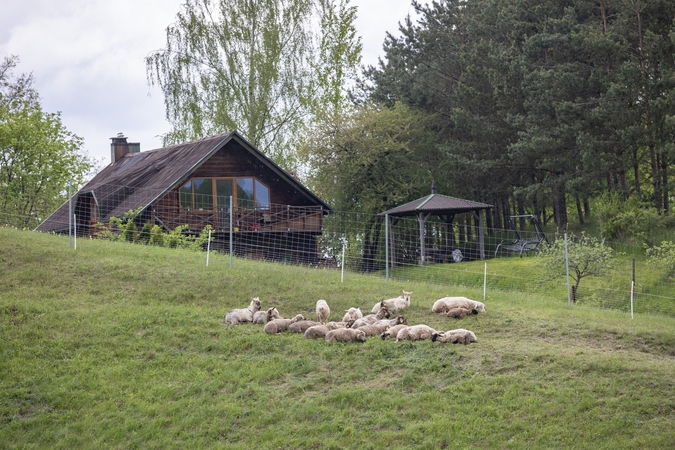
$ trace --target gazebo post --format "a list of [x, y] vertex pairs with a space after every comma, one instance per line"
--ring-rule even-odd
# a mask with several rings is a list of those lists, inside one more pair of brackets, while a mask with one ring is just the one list
[[423, 214], [425, 213], [418, 213], [417, 216], [420, 228], [420, 265], [425, 265], [425, 245], [424, 226], [426, 221], [432, 213]]
[[389, 238], [390, 254], [391, 262], [390, 267], [396, 267], [395, 246], [394, 229], [394, 225], [398, 222], [398, 218], [394, 217], [390, 217]]

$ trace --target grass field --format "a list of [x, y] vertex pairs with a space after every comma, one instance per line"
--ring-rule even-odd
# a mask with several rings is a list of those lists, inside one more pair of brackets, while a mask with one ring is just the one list
[[[625, 312], [567, 305], [557, 294], [490, 289], [486, 300], [487, 312], [458, 321], [430, 313], [432, 301], [448, 294], [482, 298], [482, 290], [394, 280], [386, 284], [381, 278], [348, 274], [342, 284], [339, 272], [235, 259], [232, 269], [227, 256], [212, 254], [207, 268], [204, 253], [79, 239], [77, 251], [68, 247], [68, 238], [0, 228], [0, 448], [144, 448], [313, 449], [446, 448], [521, 449], [525, 448], [660, 449], [672, 447], [675, 434], [675, 319], [661, 315], [636, 314], [633, 320]], [[292, 334], [267, 336], [259, 325], [226, 326], [222, 318], [229, 309], [247, 306], [251, 297], [259, 296], [265, 308], [274, 304], [286, 318], [300, 312], [311, 318], [317, 298], [327, 299], [335, 321], [351, 305], [368, 311], [377, 300], [398, 295], [402, 289], [413, 290], [412, 306], [404, 313], [411, 324], [424, 323], [438, 329], [466, 328], [475, 331], [479, 342], [468, 346], [423, 342], [395, 342], [372, 338], [361, 344], [331, 344]]]

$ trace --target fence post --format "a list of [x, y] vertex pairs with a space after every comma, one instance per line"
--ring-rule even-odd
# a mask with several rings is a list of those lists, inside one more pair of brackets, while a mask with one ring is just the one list
[[568, 248], [567, 233], [564, 233], [564, 245], [565, 251], [566, 273], [567, 284], [568, 300], [568, 307], [572, 306], [571, 305], [571, 292], [569, 272], [569, 261]]
[[233, 251], [233, 199], [230, 195], [229, 204], [229, 247], [230, 265], [231, 269], [233, 265], [233, 259], [232, 255]]
[[385, 280], [386, 284], [388, 284], [389, 276], [389, 218], [388, 214], [385, 214], [385, 270], [386, 275]]
[[207, 268], [209, 264], [210, 245], [211, 239], [211, 230], [209, 230], [208, 233], [207, 252], [206, 263]]
[[69, 201], [69, 247], [73, 246], [72, 245], [72, 219], [73, 215], [72, 208], [72, 179], [69, 179], [68, 195]]
[[345, 281], [344, 280], [344, 275], [345, 257], [345, 243], [343, 243], [342, 261], [341, 268], [341, 282]]
[[484, 292], [483, 299], [485, 302], [486, 298], [486, 290], [487, 272], [487, 262], [485, 262], [484, 267]]
[[76, 215], [73, 215], [73, 220], [74, 232], [73, 234], [74, 238], [73, 243], [74, 241], [74, 250], [76, 250], [77, 246], [77, 230]]

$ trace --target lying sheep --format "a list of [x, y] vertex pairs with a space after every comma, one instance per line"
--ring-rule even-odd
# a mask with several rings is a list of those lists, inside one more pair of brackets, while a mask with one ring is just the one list
[[364, 331], [367, 337], [378, 336], [390, 328], [389, 322], [385, 321], [380, 321], [369, 325], [365, 325], [356, 329]]
[[359, 319], [355, 320], [351, 328], [358, 328], [365, 325], [369, 325], [381, 320], [389, 318], [390, 316], [389, 310], [386, 308], [382, 308], [375, 314], [370, 314], [363, 317]]
[[248, 322], [252, 322], [254, 313], [260, 310], [261, 303], [258, 297], [254, 297], [247, 308], [241, 309], [235, 309], [230, 311], [226, 313], [225, 317], [225, 321], [227, 324], [234, 325], [241, 323]]
[[316, 325], [321, 325], [319, 322], [307, 320], [301, 320], [296, 322], [292, 323], [288, 326], [288, 331], [296, 333], [303, 333], [309, 328]]
[[326, 301], [321, 299], [316, 302], [316, 309], [317, 321], [321, 323], [326, 323], [330, 315], [330, 309]]
[[361, 308], [356, 308], [352, 307], [347, 310], [345, 310], [345, 314], [342, 319], [343, 322], [347, 322], [351, 320], [355, 320], [359, 319], [363, 317], [363, 315], [360, 309]]
[[350, 327], [353, 321], [347, 322], [329, 322], [325, 324], [319, 324], [309, 327], [305, 332], [304, 336], [309, 339], [324, 338], [328, 331], [329, 331], [341, 328], [346, 328]]
[[350, 328], [340, 328], [328, 331], [325, 336], [325, 340], [328, 342], [355, 342], [359, 341], [364, 342], [366, 341], [366, 334], [363, 330]]
[[402, 329], [397, 333], [396, 338], [396, 342], [403, 340], [410, 340], [414, 341], [419, 340], [429, 339], [437, 331], [432, 328], [426, 325], [414, 325]]
[[436, 301], [432, 307], [432, 312], [441, 314], [446, 312], [451, 309], [456, 308], [462, 308], [470, 310], [475, 309], [479, 312], [486, 312], [485, 305], [481, 302], [469, 299], [465, 297], [445, 297]]
[[274, 319], [282, 318], [281, 317], [278, 311], [275, 307], [271, 307], [264, 311], [258, 311], [253, 314], [253, 318], [252, 322], [255, 324], [261, 324], [266, 323]]
[[403, 295], [396, 298], [381, 301], [375, 304], [371, 311], [375, 314], [381, 307], [385, 307], [392, 313], [410, 306], [410, 299], [413, 291], [409, 292], [403, 290]]
[[437, 332], [432, 334], [431, 339], [433, 341], [445, 342], [447, 343], [458, 344], [458, 343], [467, 345], [477, 341], [476, 335], [471, 331], [463, 329], [457, 329], [444, 332]]
[[478, 310], [474, 308], [474, 309], [457, 308], [453, 308], [442, 314], [451, 317], [458, 319], [460, 319], [473, 314], [478, 314]]
[[275, 319], [267, 323], [264, 328], [264, 331], [269, 334], [277, 334], [287, 329], [290, 324], [300, 321], [306, 320], [304, 316], [298, 313], [294, 318], [290, 319]]
[[403, 324], [399, 324], [401, 325], [396, 325], [391, 327], [382, 333], [380, 336], [383, 340], [385, 340], [391, 337], [396, 337], [398, 332], [402, 329], [407, 327], [407, 325]]
[[387, 322], [389, 325], [391, 327], [402, 324], [407, 325], [408, 321], [405, 317], [401, 316], [397, 316], [396, 318], [388, 320], [380, 320], [380, 322]]

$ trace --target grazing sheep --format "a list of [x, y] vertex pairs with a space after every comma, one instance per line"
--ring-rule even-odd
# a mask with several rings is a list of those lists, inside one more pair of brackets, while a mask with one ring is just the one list
[[444, 315], [458, 319], [460, 319], [473, 314], [478, 314], [478, 310], [474, 308], [474, 309], [457, 308], [453, 308], [442, 314]]
[[398, 332], [403, 328], [407, 328], [407, 325], [403, 324], [399, 324], [401, 325], [396, 325], [391, 327], [382, 333], [380, 336], [383, 340], [385, 340], [391, 337], [396, 337]]
[[467, 345], [477, 341], [476, 335], [471, 331], [463, 329], [457, 329], [444, 332], [437, 332], [432, 334], [431, 339], [433, 341], [445, 342], [454, 344], [458, 344], [458, 343]]
[[302, 320], [290, 324], [288, 327], [288, 331], [296, 333], [303, 333], [309, 328], [316, 325], [321, 325], [319, 322], [307, 320]]
[[378, 321], [376, 323], [359, 327], [358, 330], [363, 330], [367, 337], [375, 336], [379, 336], [388, 329], [391, 327], [387, 321]]
[[365, 325], [369, 325], [381, 320], [391, 317], [389, 311], [387, 308], [382, 308], [375, 314], [370, 314], [363, 317], [357, 320], [352, 324], [351, 328], [358, 328]]
[[475, 309], [479, 312], [486, 312], [485, 305], [481, 302], [469, 299], [465, 297], [445, 297], [436, 301], [432, 307], [432, 312], [441, 314], [446, 312], [451, 309], [456, 308], [462, 308], [470, 310]]
[[355, 320], [359, 319], [363, 317], [363, 315], [360, 309], [361, 308], [356, 308], [352, 307], [347, 310], [345, 310], [345, 314], [342, 319], [343, 322], [347, 322], [351, 320]]
[[330, 309], [326, 301], [321, 299], [316, 302], [316, 309], [317, 321], [321, 323], [326, 323], [330, 315]]
[[225, 317], [225, 321], [227, 324], [234, 325], [241, 323], [248, 322], [252, 322], [254, 313], [260, 310], [261, 303], [258, 297], [252, 299], [249, 307], [242, 309], [235, 309], [230, 311], [226, 313]]
[[410, 299], [413, 292], [412, 291], [408, 292], [403, 289], [403, 295], [396, 298], [389, 299], [376, 303], [372, 309], [372, 312], [375, 313], [382, 307], [386, 307], [392, 313], [410, 306]]
[[264, 328], [264, 331], [269, 334], [278, 334], [282, 331], [286, 330], [290, 324], [300, 321], [306, 320], [304, 316], [298, 313], [294, 318], [290, 319], [275, 319], [267, 323]]
[[426, 325], [416, 325], [401, 329], [397, 334], [396, 337], [396, 342], [403, 340], [420, 340], [429, 339], [437, 331], [432, 328]]
[[337, 329], [328, 331], [325, 336], [325, 340], [328, 342], [355, 342], [359, 341], [366, 342], [366, 333], [360, 329], [346, 328], [339, 328]]
[[252, 322], [255, 324], [263, 324], [275, 319], [281, 318], [278, 311], [275, 307], [271, 307], [266, 311], [258, 311], [254, 313]]

